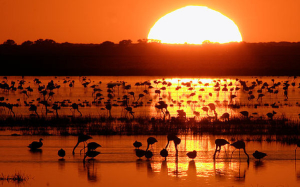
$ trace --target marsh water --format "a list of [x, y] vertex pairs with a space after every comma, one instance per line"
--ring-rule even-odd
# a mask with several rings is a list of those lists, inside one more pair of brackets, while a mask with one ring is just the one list
[[[241, 117], [240, 111], [249, 111], [249, 116], [256, 118], [267, 118], [266, 113], [276, 112], [273, 118], [280, 118], [284, 117], [298, 121], [300, 112], [299, 103], [300, 97], [299, 78], [295, 77], [185, 77], [163, 77], [141, 76], [112, 77], [108, 76], [91, 76], [85, 77], [81, 76], [67, 77], [41, 76], [37, 77], [31, 76], [20, 77], [12, 76], [2, 78], [0, 93], [2, 99], [2, 103], [7, 103], [12, 106], [12, 110], [1, 104], [0, 111], [1, 116], [45, 116], [52, 117], [56, 115], [56, 111], [52, 108], [54, 103], [58, 106], [57, 115], [62, 116], [107, 116], [110, 114], [105, 106], [109, 103], [111, 107], [110, 111], [112, 117], [162, 117], [162, 112], [156, 106], [160, 100], [164, 102], [168, 105], [168, 111], [171, 117], [177, 117], [177, 111], [182, 110], [186, 113], [186, 117], [198, 119], [206, 117], [215, 117], [219, 118], [224, 113], [228, 113], [232, 116]], [[211, 102], [215, 107], [215, 113], [211, 110], [204, 110], [203, 107], [207, 107]], [[30, 109], [31, 104], [36, 106], [36, 112]], [[78, 106], [78, 110], [71, 107], [74, 102]], [[132, 109], [130, 114], [125, 108], [129, 106]], [[125, 99], [127, 104], [123, 105]]]
[[[215, 148], [214, 139], [221, 138], [229, 139], [229, 137], [211, 136], [179, 136], [182, 140], [179, 146], [179, 153], [177, 158], [175, 154], [174, 144], [171, 143], [168, 149], [169, 155], [166, 161], [159, 154], [160, 150], [167, 144], [166, 136], [154, 136], [159, 141], [150, 148], [154, 154], [151, 160], [141, 159], [137, 159], [134, 151], [133, 142], [137, 140], [143, 143], [142, 149], [145, 149], [148, 136], [94, 136], [91, 140], [99, 143], [102, 147], [97, 149], [102, 153], [93, 160], [88, 159], [83, 164], [83, 154], [80, 154], [80, 149], [84, 147], [81, 143], [75, 151], [75, 156], [72, 155], [72, 150], [77, 141], [77, 136], [69, 136], [65, 137], [61, 136], [0, 136], [0, 148], [1, 152], [0, 157], [0, 173], [5, 176], [19, 173], [30, 178], [24, 182], [0, 181], [0, 185], [7, 186], [30, 186], [34, 187], [47, 186], [55, 186], [59, 187], [70, 186], [153, 186], [161, 187], [166, 186], [252, 186], [258, 187], [265, 186], [299, 186], [300, 182], [300, 161], [295, 159], [295, 145], [289, 145], [273, 142], [256, 142], [254, 141], [246, 142], [246, 150], [250, 156], [250, 161], [247, 165], [247, 157], [241, 150], [240, 159], [238, 150], [234, 151], [231, 159], [231, 153], [234, 149], [228, 145], [226, 147], [227, 153], [223, 147], [214, 162], [213, 155]], [[31, 142], [43, 137], [44, 144], [40, 151], [30, 151], [27, 147]], [[269, 155], [259, 162], [251, 155], [256, 150], [263, 151]], [[198, 155], [194, 160], [189, 159], [185, 153], [196, 150]], [[62, 160], [57, 154], [58, 150], [62, 148], [66, 151], [66, 157]], [[296, 157], [300, 159], [300, 152]]]
[[[72, 150], [77, 141], [77, 136], [30, 136], [17, 132], [10, 131], [5, 128], [1, 128], [0, 137], [0, 174], [4, 177], [18, 173], [29, 178], [27, 181], [18, 183], [11, 181], [1, 180], [0, 185], [7, 186], [96, 186], [226, 186], [249, 186], [253, 187], [272, 186], [299, 186], [300, 179], [300, 154], [295, 158], [295, 144], [290, 145], [273, 141], [246, 141], [246, 150], [250, 156], [250, 161], [248, 165], [246, 155], [241, 150], [240, 159], [238, 149], [234, 152], [231, 159], [231, 153], [234, 149], [228, 145], [220, 153], [214, 162], [215, 138], [224, 138], [233, 143], [232, 136], [194, 135], [178, 135], [181, 139], [178, 157], [175, 156], [174, 143], [168, 148], [169, 154], [166, 161], [158, 153], [165, 147], [167, 140], [166, 136], [155, 136], [158, 141], [151, 149], [154, 155], [150, 160], [136, 158], [133, 143], [136, 139], [144, 144], [141, 149], [145, 149], [148, 136], [93, 136], [92, 141], [99, 143], [103, 147], [96, 149], [102, 153], [93, 159], [83, 163], [83, 156], [80, 152], [82, 144], [76, 149], [76, 154], [72, 156]], [[72, 117], [89, 116], [120, 117], [133, 119], [139, 116], [161, 118], [167, 113], [158, 107], [158, 103], [162, 101], [166, 103], [170, 117], [179, 117], [179, 110], [186, 112], [186, 120], [198, 120], [209, 117], [219, 120], [222, 114], [227, 113], [232, 117], [244, 118], [240, 111], [249, 111], [249, 115], [253, 118], [271, 118], [265, 114], [275, 112], [271, 120], [284, 117], [290, 120], [298, 121], [300, 112], [299, 103], [300, 97], [299, 78], [295, 77], [146, 77], [103, 77], [99, 76], [81, 77], [18, 77], [11, 76], [2, 78], [0, 92], [0, 112], [2, 119], [18, 117], [30, 118], [63, 116]], [[40, 151], [30, 151], [27, 146], [33, 141], [37, 141], [42, 137], [44, 144]], [[269, 155], [259, 162], [253, 158], [252, 154], [256, 149]], [[186, 152], [197, 150], [198, 155], [193, 161], [187, 157]], [[56, 152], [62, 148], [66, 151], [65, 159], [60, 159]], [[243, 139], [256, 140], [250, 136], [240, 136], [234, 135], [235, 140]], [[22, 136], [10, 136], [17, 133]], [[55, 112], [54, 105], [59, 106]], [[258, 139], [266, 140], [266, 136]], [[211, 103], [216, 107], [211, 109]], [[71, 107], [75, 103], [77, 107]]]

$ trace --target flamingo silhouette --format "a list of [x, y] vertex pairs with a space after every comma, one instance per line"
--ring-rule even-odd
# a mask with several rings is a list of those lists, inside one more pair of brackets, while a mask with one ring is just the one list
[[[215, 141], [216, 147], [213, 157], [214, 160], [215, 158], [216, 152], [219, 152], [219, 154], [221, 150], [221, 146], [223, 146], [227, 144], [229, 144], [229, 142], [227, 140], [223, 139], [216, 139]], [[225, 152], [226, 154], [226, 150], [225, 148]]]
[[152, 145], [157, 142], [158, 142], [156, 138], [152, 137], [149, 137], [147, 140], [147, 147], [146, 152], [148, 150], [150, 145]]
[[78, 104], [74, 103], [71, 105], [71, 106], [74, 111], [77, 110], [80, 114], [82, 117], [82, 113], [79, 111], [78, 107]]
[[84, 164], [85, 162], [86, 157], [91, 157], [92, 159], [101, 153], [97, 151], [88, 150], [85, 154], [83, 161]]
[[85, 142], [90, 139], [92, 139], [92, 137], [87, 135], [80, 135], [79, 134], [77, 143], [73, 149], [72, 155], [73, 154], [74, 156], [75, 153], [75, 151], [76, 147], [80, 144], [78, 143], [84, 142], [84, 149], [85, 147]]
[[232, 159], [233, 152], [237, 149], [239, 149], [239, 159], [240, 157], [240, 149], [243, 149], [244, 151], [244, 152], [248, 158], [247, 161], [249, 164], [249, 156], [246, 151], [245, 148], [245, 142], [241, 140], [236, 142], [235, 142], [231, 144], [230, 145], [234, 147], [235, 147], [235, 149], [232, 153], [231, 157]]

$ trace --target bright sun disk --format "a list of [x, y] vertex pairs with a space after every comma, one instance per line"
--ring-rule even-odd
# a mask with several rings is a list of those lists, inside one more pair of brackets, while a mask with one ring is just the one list
[[161, 43], [176, 44], [201, 44], [205, 41], [209, 41], [213, 43], [219, 43], [240, 42], [242, 41], [242, 37], [240, 32], [236, 24], [230, 19], [219, 12], [216, 11], [203, 6], [186, 6], [169, 13], [158, 20], [151, 29], [148, 35], [148, 39], [151, 41], [156, 40], [160, 41]]

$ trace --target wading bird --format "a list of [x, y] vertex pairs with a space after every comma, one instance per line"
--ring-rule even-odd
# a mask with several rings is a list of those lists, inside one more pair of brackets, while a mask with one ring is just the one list
[[267, 154], [262, 152], [260, 152], [256, 150], [253, 154], [253, 157], [260, 160], [259, 161], [261, 160], [259, 159], [265, 158], [263, 157], [267, 156]]
[[85, 154], [83, 161], [84, 164], [85, 162], [86, 157], [91, 157], [92, 159], [101, 153], [97, 151], [94, 151], [88, 150]]
[[61, 149], [58, 151], [58, 156], [62, 157], [62, 159], [65, 155], [65, 150]]
[[40, 142], [34, 141], [30, 144], [28, 146], [31, 150], [35, 150], [38, 149], [43, 146], [42, 140], [44, 139], [40, 138], [39, 141]]
[[[223, 146], [227, 144], [229, 144], [229, 142], [227, 140], [223, 139], [216, 139], [215, 141], [216, 147], [213, 157], [214, 160], [215, 158], [216, 152], [219, 152], [219, 154], [221, 150], [221, 146]], [[226, 149], [224, 146], [225, 150], [225, 154], [226, 153]]]
[[235, 149], [232, 153], [231, 158], [233, 154], [233, 152], [237, 149], [239, 149], [239, 159], [240, 157], [240, 149], [243, 149], [244, 151], [244, 152], [248, 158], [247, 161], [249, 164], [249, 156], [246, 151], [245, 148], [245, 142], [241, 140], [236, 142], [235, 142], [231, 144], [230, 145], [234, 147], [235, 147]]
[[142, 143], [141, 142], [135, 141], [133, 144], [133, 145], [136, 149], [140, 149], [138, 148], [142, 146]]
[[78, 143], [84, 142], [84, 149], [85, 147], [85, 142], [90, 139], [92, 139], [92, 137], [87, 135], [80, 135], [79, 134], [77, 143], [73, 149], [72, 155], [73, 154], [74, 156], [75, 153], [75, 151], [76, 147], [80, 144]]

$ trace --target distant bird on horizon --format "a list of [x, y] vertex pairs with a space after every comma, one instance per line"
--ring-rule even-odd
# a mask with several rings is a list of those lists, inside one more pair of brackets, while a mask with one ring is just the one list
[[84, 142], [84, 149], [85, 147], [85, 142], [90, 139], [92, 139], [92, 137], [87, 135], [80, 135], [79, 134], [77, 143], [73, 149], [72, 155], [73, 154], [74, 156], [75, 153], [75, 151], [76, 147], [80, 144], [78, 143]]
[[39, 141], [40, 142], [34, 141], [30, 144], [28, 146], [31, 150], [35, 150], [38, 149], [43, 146], [42, 140], [44, 139], [40, 138]]

